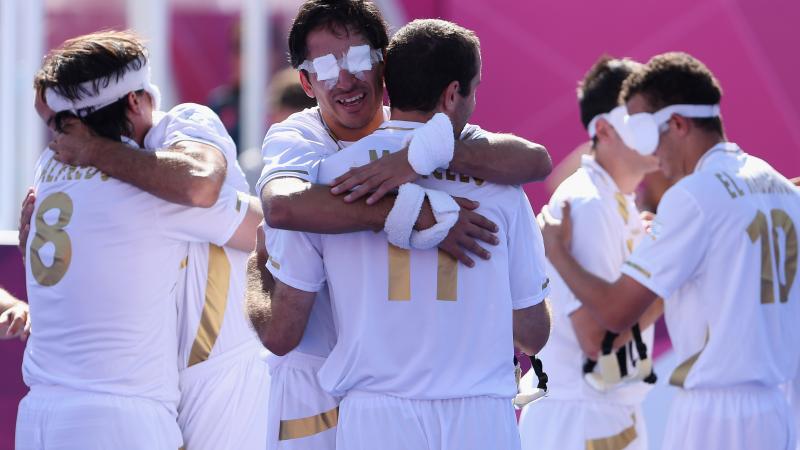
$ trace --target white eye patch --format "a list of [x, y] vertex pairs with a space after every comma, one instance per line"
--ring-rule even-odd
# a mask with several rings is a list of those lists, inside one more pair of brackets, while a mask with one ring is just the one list
[[338, 80], [340, 71], [343, 70], [347, 71], [356, 77], [362, 80], [367, 79], [363, 72], [371, 70], [374, 64], [383, 61], [383, 56], [381, 51], [377, 49], [373, 49], [368, 45], [350, 46], [347, 53], [338, 58], [331, 53], [310, 60], [306, 60], [298, 66], [298, 69], [307, 71], [316, 75], [317, 80], [324, 82], [327, 89], [332, 89]]

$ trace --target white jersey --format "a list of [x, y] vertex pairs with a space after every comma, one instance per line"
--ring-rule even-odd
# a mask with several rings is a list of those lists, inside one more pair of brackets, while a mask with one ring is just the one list
[[[248, 323], [244, 309], [244, 301], [246, 286], [246, 264], [250, 253], [243, 251], [202, 242], [189, 244], [187, 256], [180, 266], [183, 271], [177, 290], [178, 318], [178, 344], [179, 364], [181, 369], [189, 367], [257, 339]], [[224, 184], [242, 192], [249, 192], [249, 187], [236, 158], [236, 147], [217, 115], [207, 107], [195, 104], [181, 104], [164, 113], [154, 113], [154, 125], [145, 137], [145, 146], [149, 149], [167, 148], [182, 141], [194, 141], [216, 147], [225, 158], [227, 166]]]
[[[586, 270], [608, 281], [616, 280], [620, 274], [620, 268], [644, 235], [644, 229], [632, 194], [623, 195], [612, 178], [596, 161], [592, 155], [582, 155], [580, 169], [560, 184], [550, 200], [549, 206], [556, 217], [561, 218], [561, 205], [565, 200], [570, 202], [573, 227], [571, 253]], [[551, 398], [571, 400], [595, 400], [632, 405], [641, 403], [652, 385], [641, 382], [618, 387], [604, 394], [589, 386], [583, 379], [583, 367], [586, 357], [582, 351], [570, 318], [582, 305], [552, 266], [548, 262], [548, 271], [551, 275], [551, 305], [553, 313], [553, 326], [549, 340], [540, 355], [549, 378], [548, 393]], [[626, 347], [628, 373], [633, 373], [639, 356], [632, 341]], [[651, 353], [653, 347], [654, 326], [642, 330], [642, 339]]]
[[46, 149], [37, 163], [34, 182], [37, 197], [27, 249], [26, 272], [31, 314], [36, 316], [36, 325], [27, 344], [23, 364], [24, 379], [28, 386], [52, 385], [87, 391], [142, 397], [172, 404], [178, 400], [175, 291], [180, 261], [185, 257], [187, 241], [208, 241], [221, 245], [228, 241], [243, 219], [246, 211], [235, 190], [223, 188], [220, 201], [212, 208], [190, 208], [166, 202], [132, 186], [109, 177], [92, 167], [77, 168], [56, 162], [53, 151]]
[[[339, 340], [319, 373], [321, 386], [333, 395], [341, 395], [354, 390], [418, 399], [441, 399], [485, 395], [510, 399], [516, 392], [512, 361], [513, 349], [512, 310], [532, 306], [542, 301], [548, 291], [542, 241], [528, 199], [520, 187], [502, 186], [447, 171], [438, 171], [420, 182], [422, 186], [481, 201], [479, 212], [498, 224], [500, 245], [491, 248], [492, 258], [488, 261], [478, 260], [474, 268], [461, 267], [454, 259], [434, 249], [426, 251], [405, 251], [389, 245], [384, 235], [368, 232], [331, 235], [279, 233], [289, 251], [273, 255], [276, 263], [267, 267], [278, 279], [291, 278], [319, 286], [326, 279], [329, 284]], [[319, 166], [319, 182], [327, 183], [353, 166], [363, 165], [383, 154], [400, 150], [405, 136], [421, 123], [388, 121], [376, 132], [326, 159]]]
[[682, 361], [670, 378], [671, 383], [687, 389], [729, 387], [743, 385], [776, 386], [794, 377], [800, 357], [800, 327], [795, 323], [800, 315], [800, 287], [796, 281], [798, 246], [796, 224], [800, 224], [800, 191], [765, 162], [743, 152], [735, 143], [721, 143], [711, 149], [700, 159], [694, 172], [681, 180], [666, 192], [661, 201], [653, 228], [653, 239], [646, 238], [623, 266], [622, 272], [665, 299], [665, 318], [678, 360]]

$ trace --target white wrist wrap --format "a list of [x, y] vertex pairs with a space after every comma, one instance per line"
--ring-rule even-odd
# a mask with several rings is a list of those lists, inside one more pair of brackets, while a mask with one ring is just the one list
[[412, 231], [410, 242], [412, 248], [419, 249], [429, 249], [438, 246], [445, 238], [458, 219], [459, 215], [460, 207], [454, 199], [448, 194], [444, 192], [430, 189], [424, 189], [427, 196], [437, 223], [436, 225], [427, 229], [419, 231]]
[[408, 158], [409, 163], [416, 173], [423, 175], [429, 175], [438, 168], [448, 166], [453, 157], [455, 140], [453, 126], [448, 116], [443, 113], [437, 113], [425, 124], [418, 128], [406, 140], [410, 139]]
[[421, 187], [412, 183], [406, 183], [399, 186], [399, 191], [394, 204], [385, 221], [384, 230], [390, 243], [398, 247], [405, 249], [410, 249], [410, 238], [412, 231], [420, 212], [425, 196], [425, 190]]

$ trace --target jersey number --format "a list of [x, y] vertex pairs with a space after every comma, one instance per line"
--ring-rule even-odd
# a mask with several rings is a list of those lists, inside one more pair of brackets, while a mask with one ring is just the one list
[[[32, 274], [38, 283], [44, 286], [52, 286], [59, 282], [65, 274], [71, 262], [72, 251], [70, 238], [64, 229], [70, 222], [73, 211], [73, 202], [67, 194], [60, 192], [46, 197], [41, 203], [35, 218], [36, 233], [31, 243], [29, 257]], [[46, 266], [41, 259], [40, 251], [48, 243], [52, 243], [55, 248], [52, 266]], [[59, 211], [57, 221], [52, 225], [48, 224], [43, 217], [49, 211], [55, 209]]]
[[[388, 254], [389, 272], [388, 300], [393, 301], [407, 301], [411, 299], [410, 256], [410, 251], [389, 244]], [[448, 301], [457, 301], [457, 286], [458, 264], [455, 259], [439, 249], [438, 253], [437, 276], [437, 300]]]
[[[770, 213], [772, 226], [771, 231], [767, 216], [759, 210], [754, 219], [747, 228], [747, 232], [753, 244], [760, 239], [761, 243], [761, 303], [775, 303], [775, 282], [776, 278], [779, 295], [779, 301], [783, 303], [788, 301], [789, 294], [797, 271], [798, 253], [798, 241], [795, 226], [788, 214], [781, 209], [772, 209]], [[780, 247], [779, 230], [782, 232], [784, 245]], [[773, 274], [773, 259], [778, 274], [777, 278]], [[772, 247], [770, 243], [770, 235], [771, 233]]]

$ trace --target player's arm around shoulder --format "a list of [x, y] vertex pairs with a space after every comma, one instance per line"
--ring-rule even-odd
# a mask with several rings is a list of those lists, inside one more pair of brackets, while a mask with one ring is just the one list
[[455, 142], [453, 158], [450, 164], [450, 169], [455, 172], [487, 180], [499, 184], [510, 184], [514, 185], [543, 180], [552, 172], [552, 161], [548, 152], [544, 146], [511, 134], [493, 133], [480, 130]]
[[76, 166], [93, 166], [112, 177], [133, 185], [155, 196], [171, 202], [189, 206], [209, 207], [215, 203], [225, 179], [227, 164], [225, 158], [220, 149], [208, 143], [187, 139], [175, 142], [167, 147], [152, 151], [136, 149], [124, 143], [95, 135], [84, 123], [75, 120], [51, 142], [50, 146], [56, 154], [56, 159], [61, 162]]
[[0, 288], [0, 339], [10, 339], [18, 337], [24, 342], [30, 333], [31, 323], [28, 304], [25, 302], [14, 297], [4, 289]]

